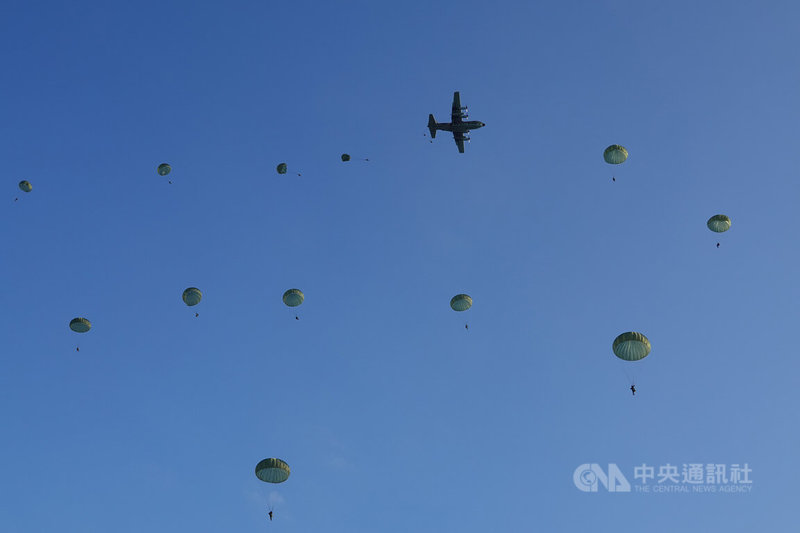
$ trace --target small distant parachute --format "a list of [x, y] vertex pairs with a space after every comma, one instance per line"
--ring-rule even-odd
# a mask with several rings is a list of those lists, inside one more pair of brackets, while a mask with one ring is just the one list
[[255, 475], [262, 481], [270, 483], [281, 483], [287, 480], [290, 474], [290, 468], [288, 464], [281, 459], [273, 458], [267, 458], [259, 462], [255, 468]]
[[164, 176], [168, 175], [171, 171], [171, 167], [170, 165], [166, 163], [162, 163], [157, 167], [157, 171], [160, 176]]
[[75, 332], [82, 333], [88, 332], [91, 328], [91, 324], [89, 320], [85, 318], [80, 317], [76, 317], [71, 320], [69, 324], [70, 329]]
[[472, 304], [472, 299], [469, 295], [465, 294], [458, 294], [451, 299], [450, 304], [451, 308], [455, 311], [460, 312], [465, 311], [471, 308]]
[[299, 306], [303, 303], [304, 299], [304, 295], [302, 291], [298, 289], [288, 289], [283, 295], [282, 299], [285, 305], [289, 307], [295, 307]]
[[721, 233], [726, 231], [730, 229], [731, 225], [731, 219], [727, 216], [722, 214], [718, 214], [713, 216], [707, 221], [707, 225], [710, 230], [717, 233]]
[[627, 332], [621, 334], [614, 340], [612, 348], [615, 355], [619, 358], [626, 361], [638, 361], [646, 357], [651, 352], [651, 345], [646, 336], [641, 333], [635, 332]]
[[18, 185], [20, 189], [24, 192], [28, 193], [32, 191], [32, 186], [30, 182], [26, 180], [22, 180], [24, 181], [20, 181]]
[[[344, 152], [341, 156], [341, 160], [344, 162], [346, 162], [351, 161], [351, 157], [349, 154], [345, 153]], [[369, 161], [369, 159], [365, 158], [358, 158], [358, 160], [363, 161]]]
[[603, 155], [605, 162], [609, 164], [620, 164], [626, 161], [628, 156], [628, 152], [624, 146], [614, 144], [606, 148]]
[[[285, 163], [281, 163], [277, 165], [276, 169], [279, 174], [286, 174], [288, 171], [288, 165]], [[298, 172], [297, 175], [301, 177], [302, 174]]]
[[202, 292], [198, 289], [194, 287], [190, 287], [185, 290], [182, 295], [183, 300], [187, 306], [194, 306], [200, 303], [202, 296]]

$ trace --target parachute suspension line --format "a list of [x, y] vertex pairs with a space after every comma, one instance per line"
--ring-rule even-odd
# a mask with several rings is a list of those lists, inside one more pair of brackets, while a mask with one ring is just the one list
[[623, 367], [622, 369], [626, 377], [628, 386], [629, 385], [635, 385], [635, 374], [628, 371], [627, 368]]

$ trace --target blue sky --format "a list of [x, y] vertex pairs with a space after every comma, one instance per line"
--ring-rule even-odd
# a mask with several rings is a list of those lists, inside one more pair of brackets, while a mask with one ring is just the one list
[[[1, 455], [0, 529], [11, 532], [274, 531], [406, 532], [477, 531], [786, 531], [795, 526], [792, 467], [797, 456], [797, 281], [798, 126], [797, 6], [791, 2], [710, 2], [412, 3], [6, 2], [0, 26], [3, 188], [0, 389]], [[749, 464], [754, 487], [749, 494], [584, 494], [573, 485], [573, 471], [582, 463], [618, 464], [631, 481], [635, 464]], [[475, 120], [486, 122], [461, 156], [445, 132], [427, 142], [427, 114], [446, 120], [455, 89]], [[632, 399], [625, 365], [610, 352], [614, 337], [632, 329], [650, 337], [653, 353], [633, 368], [639, 393]], [[252, 473], [258, 460], [275, 456], [292, 465], [291, 478], [279, 486], [263, 484]], [[613, 142], [626, 146], [631, 157], [618, 168], [603, 163], [602, 150]], [[298, 319], [280, 302], [283, 291], [296, 286], [306, 294]], [[718, 212], [732, 217], [731, 231], [715, 236], [704, 222]], [[447, 305], [453, 294], [470, 293], [474, 308], [457, 315]], [[180, 294], [191, 285], [204, 291], [199, 307], [186, 308]], [[80, 336], [66, 327], [76, 315], [92, 320], [93, 330]], [[171, 185], [154, 170], [162, 161], [172, 164]], [[274, 502], [275, 522], [266, 521], [266, 501]], [[340, 162], [343, 151], [370, 162]], [[24, 178], [34, 185], [29, 195], [16, 188]]]

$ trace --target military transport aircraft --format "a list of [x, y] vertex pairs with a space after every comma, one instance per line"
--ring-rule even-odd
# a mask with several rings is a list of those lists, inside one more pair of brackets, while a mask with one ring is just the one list
[[470, 141], [468, 134], [472, 130], [485, 126], [484, 123], [477, 121], [462, 121], [467, 118], [468, 107], [461, 107], [459, 91], [454, 92], [451, 117], [452, 122], [448, 123], [437, 123], [432, 113], [429, 117], [428, 127], [432, 138], [434, 138], [437, 130], [449, 131], [453, 133], [454, 139], [460, 153], [464, 153], [464, 141]]

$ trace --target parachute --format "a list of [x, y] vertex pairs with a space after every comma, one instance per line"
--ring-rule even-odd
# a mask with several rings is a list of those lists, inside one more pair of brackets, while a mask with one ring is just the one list
[[304, 295], [302, 291], [298, 289], [288, 289], [283, 295], [282, 299], [285, 305], [289, 307], [296, 307], [302, 304], [304, 300]]
[[85, 318], [80, 317], [76, 317], [70, 321], [69, 326], [71, 330], [75, 332], [82, 333], [88, 332], [91, 328], [91, 324], [89, 320]]
[[185, 290], [182, 295], [183, 300], [187, 306], [193, 306], [199, 304], [201, 300], [202, 296], [202, 292], [198, 289], [194, 287], [190, 287]]
[[620, 145], [613, 144], [606, 148], [603, 155], [605, 162], [609, 164], [620, 164], [626, 161], [628, 154], [626, 148]]
[[[288, 171], [288, 167], [287, 163], [284, 162], [277, 165], [276, 169], [279, 174], [286, 174]], [[301, 172], [297, 172], [297, 176], [302, 176]], [[294, 169], [293, 172], [296, 172]]]
[[290, 468], [288, 464], [281, 459], [273, 458], [267, 458], [259, 462], [255, 468], [255, 475], [262, 481], [270, 483], [281, 483], [287, 480], [290, 474]]
[[19, 187], [22, 191], [27, 193], [32, 191], [32, 186], [30, 182], [26, 180], [22, 180], [24, 181], [20, 181], [18, 185]]
[[620, 359], [627, 361], [638, 361], [644, 358], [650, 353], [651, 347], [650, 341], [642, 333], [634, 332], [627, 332], [621, 334], [614, 340], [612, 348], [615, 355]]
[[168, 175], [171, 171], [171, 167], [170, 165], [166, 163], [162, 163], [157, 167], [157, 171], [160, 176], [164, 176]]
[[472, 304], [472, 299], [469, 295], [465, 294], [458, 294], [451, 299], [450, 304], [451, 308], [455, 311], [460, 312], [465, 311], [471, 308]]
[[707, 225], [710, 230], [717, 233], [721, 233], [726, 231], [730, 229], [731, 225], [731, 219], [727, 216], [722, 214], [718, 214], [713, 216], [707, 221]]
[[[351, 161], [351, 155], [346, 153], [341, 154], [341, 159], [344, 163], [345, 162]], [[362, 161], [369, 162], [369, 158], [355, 158], [359, 161]]]

